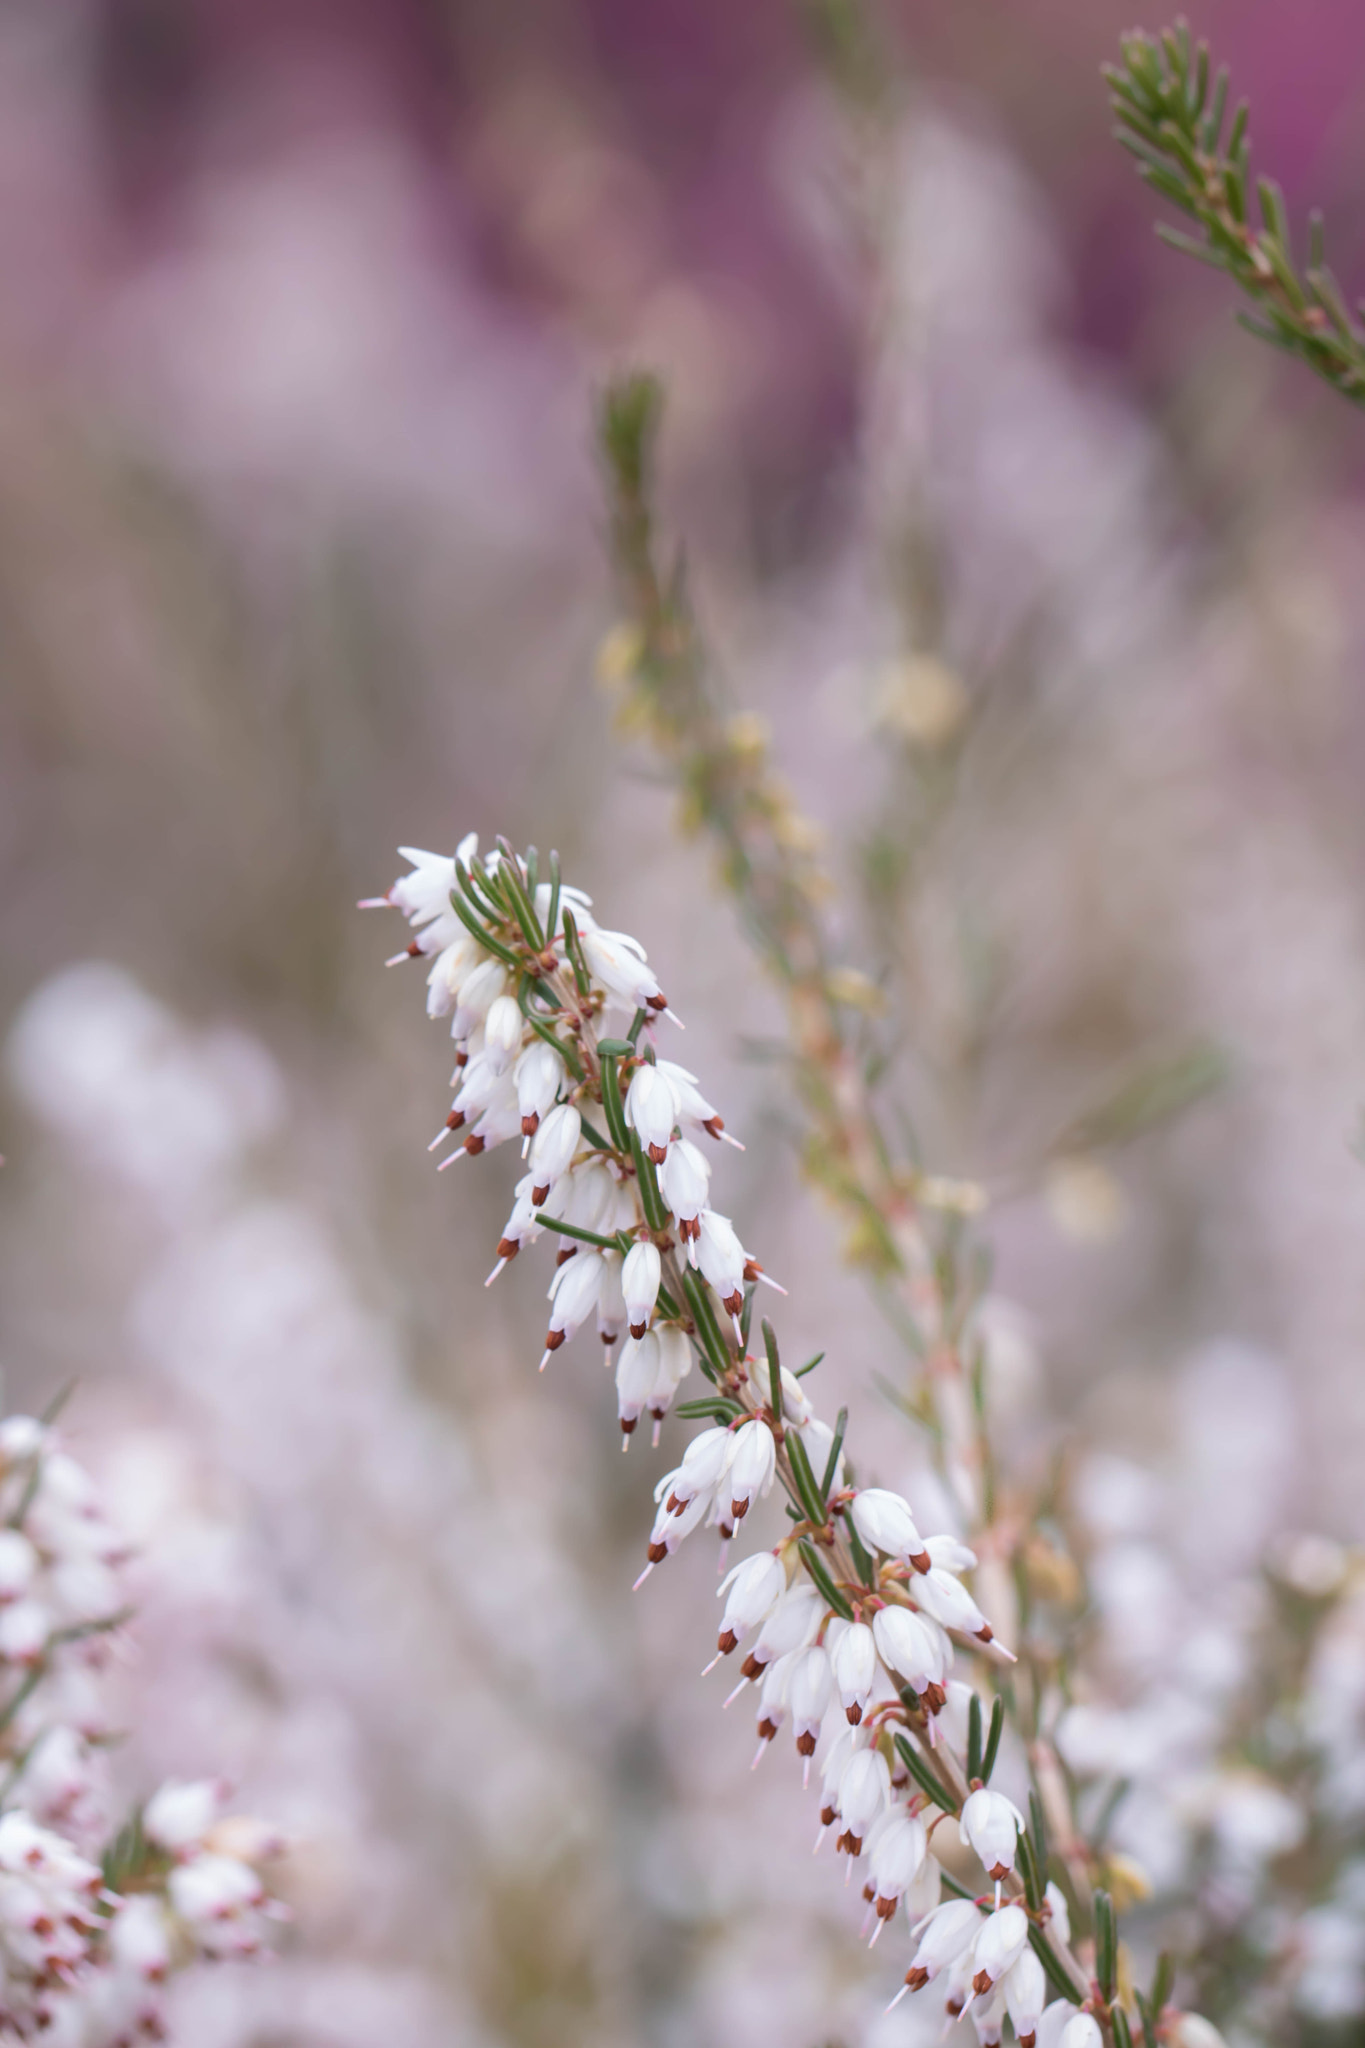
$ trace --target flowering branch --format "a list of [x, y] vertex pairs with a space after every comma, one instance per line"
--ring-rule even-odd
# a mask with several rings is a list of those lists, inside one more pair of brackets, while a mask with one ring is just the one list
[[1122, 39], [1122, 64], [1104, 67], [1118, 124], [1116, 138], [1137, 158], [1141, 177], [1196, 224], [1195, 235], [1158, 223], [1157, 234], [1172, 247], [1226, 273], [1257, 308], [1255, 316], [1239, 311], [1237, 320], [1250, 333], [1302, 361], [1353, 404], [1365, 404], [1365, 335], [1349, 311], [1339, 284], [1326, 265], [1322, 214], [1310, 214], [1307, 267], [1296, 266], [1283, 194], [1274, 180], [1259, 176], [1254, 183], [1262, 227], [1253, 226], [1248, 103], [1242, 100], [1226, 125], [1229, 75], [1226, 66], [1211, 74], [1208, 44], [1193, 46], [1186, 22], [1153, 38], [1137, 32]]
[[[1070, 1947], [1068, 1902], [1051, 1876], [1046, 1827], [1036, 1795], [1028, 1818], [989, 1783], [1001, 1749], [1006, 1710], [949, 1675], [959, 1650], [995, 1666], [1013, 1661], [963, 1580], [977, 1556], [952, 1534], [922, 1537], [901, 1496], [856, 1483], [846, 1445], [847, 1411], [832, 1428], [817, 1416], [800, 1377], [781, 1365], [777, 1332], [764, 1320], [761, 1351], [750, 1350], [755, 1283], [768, 1279], [727, 1218], [709, 1205], [711, 1166], [700, 1140], [733, 1140], [691, 1073], [660, 1056], [654, 1039], [669, 1004], [637, 940], [597, 926], [589, 898], [562, 883], [557, 857], [518, 856], [504, 840], [485, 862], [471, 836], [452, 859], [408, 848], [412, 870], [377, 901], [400, 908], [415, 934], [394, 960], [428, 959], [428, 1014], [449, 1019], [456, 1050], [453, 1104], [431, 1149], [456, 1140], [441, 1169], [520, 1136], [526, 1165], [488, 1283], [546, 1231], [559, 1238], [542, 1368], [590, 1320], [616, 1359], [617, 1408], [626, 1447], [646, 1411], [658, 1431], [694, 1361], [708, 1388], [678, 1412], [708, 1423], [654, 1490], [658, 1506], [638, 1586], [701, 1525], [717, 1528], [724, 1551], [756, 1501], [780, 1482], [792, 1527], [776, 1546], [733, 1566], [719, 1589], [726, 1599], [712, 1668], [752, 1637], [734, 1693], [758, 1687], [756, 1764], [789, 1720], [807, 1780], [819, 1774], [822, 1834], [837, 1826], [836, 1850], [868, 1861], [864, 1897], [873, 1941], [904, 1904], [918, 1941], [900, 1997], [944, 1975], [950, 2016], [970, 2011], [982, 2043], [997, 2043], [1007, 2014], [1023, 2048], [1092, 2048], [1104, 2041], [1131, 2048], [1131, 2023], [1119, 1994], [1115, 1921], [1107, 1894], [1094, 1894], [1095, 1960], [1088, 1970]], [[968, 1895], [943, 1875], [931, 1837], [949, 1819], [983, 1868], [980, 1893]]]

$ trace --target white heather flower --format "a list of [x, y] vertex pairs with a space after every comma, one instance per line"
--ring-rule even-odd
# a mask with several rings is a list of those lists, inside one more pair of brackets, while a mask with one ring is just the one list
[[1028, 1945], [1029, 1923], [1027, 1913], [1017, 1904], [1007, 1904], [988, 1916], [981, 1927], [972, 1952], [974, 1974], [972, 1979], [973, 1989], [980, 1995], [992, 1989], [1013, 1966]]
[[971, 1703], [974, 1689], [961, 1681], [951, 1680], [946, 1683], [946, 1700], [939, 1717], [939, 1727], [942, 1735], [953, 1749], [965, 1753], [969, 1739]]
[[122, 1901], [110, 1925], [109, 1944], [112, 1961], [147, 1982], [160, 1982], [168, 1973], [171, 1957], [170, 1932], [162, 1899], [149, 1894], [136, 1894]]
[[757, 1639], [742, 1668], [746, 1678], [756, 1679], [768, 1664], [807, 1646], [814, 1638], [825, 1610], [823, 1600], [813, 1587], [799, 1581], [782, 1594], [764, 1622]]
[[656, 1499], [663, 1498], [667, 1512], [679, 1513], [699, 1499], [708, 1508], [727, 1471], [733, 1453], [735, 1438], [725, 1427], [715, 1427], [701, 1432], [689, 1442], [680, 1467], [661, 1481], [656, 1491]]
[[655, 1332], [659, 1344], [661, 1384], [667, 1384], [674, 1394], [691, 1371], [693, 1356], [692, 1345], [685, 1332], [675, 1325], [657, 1326]]
[[917, 1948], [905, 1981], [908, 1989], [919, 1989], [943, 1971], [950, 1968], [972, 1948], [981, 1924], [981, 1915], [975, 1904], [968, 1900], [952, 1900], [935, 1908], [916, 1930], [919, 1936]]
[[890, 1796], [890, 1774], [886, 1762], [875, 1748], [855, 1748], [846, 1763], [838, 1782], [838, 1813], [845, 1826], [839, 1842], [854, 1856], [861, 1854], [863, 1840], [888, 1804]]
[[1042, 1964], [1031, 1948], [1026, 1945], [1004, 1979], [1006, 2006], [1021, 2048], [1035, 2048], [1037, 2028], [1047, 2002], [1047, 1983]]
[[489, 958], [473, 969], [460, 985], [452, 1019], [451, 1034], [456, 1041], [467, 1040], [476, 1026], [482, 1025], [494, 1001], [503, 994], [507, 980], [507, 970], [501, 961]]
[[38, 1566], [37, 1554], [28, 1539], [18, 1529], [0, 1529], [0, 1602], [10, 1602], [29, 1590]]
[[840, 1633], [831, 1653], [834, 1679], [848, 1721], [855, 1725], [859, 1723], [870, 1698], [877, 1671], [877, 1651], [873, 1629], [866, 1624], [860, 1622], [847, 1625]]
[[490, 1005], [485, 1021], [485, 1051], [490, 1062], [500, 1074], [511, 1066], [521, 1046], [524, 1022], [516, 997], [502, 993]]
[[696, 1077], [675, 1062], [659, 1059], [655, 1066], [672, 1084], [677, 1102], [679, 1122], [705, 1131], [715, 1139], [725, 1135], [724, 1120], [701, 1094], [696, 1084]]
[[776, 1465], [775, 1442], [768, 1424], [756, 1418], [742, 1424], [735, 1433], [734, 1447], [730, 1462], [728, 1480], [732, 1513], [736, 1521], [744, 1516], [754, 1499], [765, 1496], [772, 1486]]
[[627, 1437], [635, 1430], [640, 1415], [649, 1404], [654, 1393], [659, 1371], [659, 1347], [655, 1333], [647, 1331], [641, 1338], [631, 1337], [623, 1344], [616, 1368], [616, 1384], [618, 1395], [618, 1412], [623, 1434]]
[[1045, 1901], [1051, 1910], [1051, 1923], [1059, 1939], [1064, 1945], [1070, 1942], [1071, 1935], [1068, 1904], [1064, 1894], [1055, 1881], [1048, 1881], [1045, 1893]]
[[791, 1676], [788, 1696], [798, 1751], [805, 1756], [813, 1755], [820, 1728], [833, 1694], [833, 1677], [828, 1654], [823, 1647], [812, 1645], [796, 1654]]
[[817, 1849], [825, 1831], [838, 1817], [838, 1788], [843, 1773], [859, 1742], [853, 1728], [831, 1716], [822, 1729], [813, 1761], [822, 1774], [821, 1832], [816, 1844]]
[[411, 847], [399, 847], [399, 855], [410, 863], [413, 872], [397, 879], [390, 888], [384, 901], [398, 908], [403, 916], [415, 927], [428, 923], [437, 917], [449, 913], [451, 894], [456, 885], [455, 862], [454, 858]]
[[260, 1946], [259, 1909], [265, 1902], [265, 1889], [255, 1871], [235, 1858], [209, 1853], [196, 1855], [171, 1871], [167, 1889], [173, 1911], [205, 1953], [216, 1956], [252, 1954]]
[[172, 1854], [179, 1854], [199, 1844], [220, 1816], [226, 1795], [226, 1786], [219, 1780], [166, 1781], [148, 1801], [142, 1816], [143, 1831], [151, 1841]]
[[785, 1567], [774, 1552], [760, 1552], [746, 1559], [731, 1569], [718, 1589], [718, 1595], [727, 1594], [718, 1640], [719, 1653], [728, 1655], [749, 1629], [766, 1619], [786, 1589]]
[[731, 1316], [738, 1317], [743, 1305], [744, 1270], [746, 1255], [729, 1219], [708, 1208], [701, 1213], [696, 1237], [690, 1248], [690, 1255]]
[[674, 1509], [667, 1500], [661, 1501], [657, 1510], [647, 1550], [648, 1565], [652, 1566], [675, 1552], [682, 1542], [704, 1519], [710, 1503], [710, 1493], [699, 1492]]
[[602, 1270], [597, 1303], [597, 1325], [599, 1334], [605, 1344], [613, 1346], [627, 1322], [627, 1309], [622, 1287], [622, 1257], [616, 1251], [604, 1251], [600, 1254], [602, 1261]]
[[998, 1881], [1013, 1869], [1018, 1836], [1026, 1826], [1019, 1811], [1004, 1795], [981, 1787], [970, 1794], [963, 1806], [960, 1821], [960, 1838], [963, 1845], [975, 1851], [988, 1873]]
[[514, 1207], [505, 1225], [497, 1247], [498, 1261], [486, 1284], [490, 1284], [505, 1263], [516, 1256], [523, 1246], [536, 1240], [544, 1227], [535, 1222], [536, 1205], [532, 1200], [532, 1179], [526, 1174], [516, 1185]]
[[[580, 933], [590, 929], [594, 922], [591, 913], [592, 898], [583, 891], [567, 884], [561, 884], [555, 932], [547, 935], [552, 938], [562, 935], [564, 927], [563, 919], [566, 907], [572, 912]], [[541, 928], [545, 930], [549, 914], [552, 889], [550, 882], [538, 882], [534, 902]]]
[[537, 1206], [543, 1206], [551, 1190], [570, 1166], [580, 1141], [582, 1126], [580, 1113], [572, 1104], [562, 1103], [553, 1108], [542, 1120], [531, 1142], [528, 1164], [533, 1184], [533, 1199]]
[[862, 1541], [870, 1550], [880, 1550], [889, 1557], [915, 1566], [917, 1570], [927, 1570], [930, 1560], [914, 1523], [908, 1503], [898, 1494], [881, 1488], [865, 1488], [858, 1491], [851, 1504], [853, 1522]]
[[632, 1338], [640, 1338], [647, 1329], [658, 1295], [662, 1273], [660, 1252], [652, 1242], [643, 1240], [635, 1243], [625, 1257], [621, 1278], [622, 1289]]
[[915, 1599], [946, 1628], [954, 1628], [987, 1642], [994, 1641], [993, 1632], [975, 1601], [958, 1579], [941, 1567], [935, 1566], [916, 1580], [913, 1590]]
[[[609, 1234], [614, 1222], [618, 1185], [608, 1167], [597, 1158], [590, 1158], [565, 1171], [546, 1200], [538, 1205], [560, 1221], [604, 1235]], [[577, 1249], [577, 1240], [562, 1237], [561, 1250], [570, 1255]], [[528, 1177], [534, 1181], [534, 1172]]]
[[762, 1678], [759, 1701], [756, 1711], [756, 1729], [760, 1745], [755, 1761], [763, 1754], [763, 1745], [773, 1740], [786, 1718], [791, 1682], [800, 1653], [789, 1653], [776, 1659], [765, 1671]]
[[699, 1215], [707, 1204], [711, 1166], [701, 1151], [689, 1138], [681, 1137], [671, 1141], [659, 1175], [659, 1185], [664, 1200], [674, 1216], [682, 1239], [689, 1241], [696, 1236]]
[[22, 1784], [26, 1805], [41, 1822], [48, 1824], [73, 1823], [84, 1816], [94, 1790], [94, 1772], [92, 1754], [84, 1737], [72, 1727], [60, 1724], [46, 1728], [30, 1751], [23, 1772]]
[[549, 1294], [553, 1304], [546, 1341], [547, 1354], [559, 1348], [596, 1310], [604, 1272], [603, 1255], [595, 1249], [584, 1248], [570, 1260], [556, 1269], [550, 1285]]
[[[465, 928], [452, 918], [455, 928], [454, 933], [435, 955], [428, 970], [426, 1006], [428, 1017], [434, 1020], [449, 1015], [455, 1005], [461, 988], [472, 973], [491, 956]], [[431, 950], [423, 945], [420, 950]]]
[[1078, 2012], [1065, 2026], [1060, 2034], [1058, 2048], [1103, 2048], [1103, 2035], [1097, 2022], [1091, 2014]]
[[541, 1119], [554, 1104], [565, 1077], [564, 1061], [543, 1039], [536, 1037], [522, 1051], [515, 1064], [514, 1077], [524, 1136], [533, 1136]]
[[671, 1083], [655, 1066], [645, 1062], [638, 1067], [629, 1084], [625, 1097], [624, 1112], [627, 1125], [634, 1130], [656, 1166], [664, 1164], [678, 1115], [677, 1099]]
[[869, 1847], [870, 1880], [875, 1892], [875, 1906], [878, 1917], [884, 1920], [893, 1916], [899, 1901], [917, 1879], [927, 1856], [927, 1835], [922, 1821], [901, 1809], [889, 1814], [878, 1827]]
[[975, 1568], [978, 1562], [977, 1555], [964, 1543], [951, 1534], [937, 1534], [925, 1539], [924, 1546], [933, 1566], [955, 1574]]
[[925, 1693], [931, 1685], [941, 1686], [952, 1659], [952, 1647], [942, 1629], [929, 1618], [899, 1606], [884, 1606], [875, 1613], [872, 1626], [878, 1652], [888, 1668], [903, 1679], [918, 1693]]
[[[812, 1414], [811, 1406], [802, 1389], [799, 1380], [784, 1367], [780, 1367], [778, 1376], [783, 1416], [786, 1422], [801, 1428], [808, 1424]], [[765, 1355], [748, 1361], [748, 1376], [763, 1403], [774, 1411], [772, 1375], [768, 1359]], [[812, 1459], [817, 1478], [823, 1470], [823, 1464], [816, 1464]], [[810, 1451], [808, 1440], [805, 1447]]]
[[591, 976], [605, 990], [632, 1008], [663, 1009], [667, 1006], [658, 982], [648, 964], [644, 948], [630, 935], [594, 928], [580, 932], [583, 954]]

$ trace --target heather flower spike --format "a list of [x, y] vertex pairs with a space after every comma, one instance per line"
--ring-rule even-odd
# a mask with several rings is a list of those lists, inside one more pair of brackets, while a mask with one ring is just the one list
[[[758, 1357], [748, 1354], [746, 1290], [765, 1275], [730, 1218], [713, 1206], [707, 1141], [730, 1136], [693, 1074], [657, 1054], [653, 1036], [668, 1005], [644, 948], [631, 936], [599, 927], [589, 898], [556, 880], [552, 890], [503, 845], [468, 887], [478, 844], [463, 840], [457, 861], [411, 849], [412, 870], [379, 899], [401, 910], [415, 933], [408, 954], [428, 956], [430, 1013], [449, 1018], [457, 1047], [454, 1100], [443, 1134], [475, 1158], [518, 1136], [526, 1157], [489, 1280], [547, 1234], [555, 1245], [543, 1365], [590, 1322], [615, 1360], [616, 1407], [624, 1446], [648, 1414], [655, 1439], [693, 1362], [707, 1383], [691, 1412], [707, 1419], [659, 1479], [640, 1584], [703, 1528], [715, 1532], [721, 1551], [779, 1485], [789, 1514], [776, 1545], [744, 1558], [725, 1575], [714, 1665], [746, 1647], [727, 1704], [755, 1685], [756, 1764], [787, 1725], [820, 1805], [820, 1840], [831, 1827], [848, 1866], [860, 1861], [873, 1941], [904, 1911], [917, 1922], [903, 1995], [945, 1976], [950, 2014], [968, 2013], [989, 2048], [1009, 2018], [1023, 2048], [1042, 2048], [1054, 2008], [1044, 2009], [1045, 1976], [1028, 1940], [1036, 1929], [1076, 1988], [1063, 2048], [1097, 2048], [1095, 2020], [1077, 2008], [1090, 1980], [1068, 1951], [1065, 1901], [1053, 1883], [1035, 1910], [1017, 1869], [1024, 1818], [1009, 1798], [981, 1783], [981, 1710], [971, 1687], [949, 1678], [958, 1649], [987, 1669], [1005, 1651], [964, 1577], [977, 1569], [977, 1552], [955, 1532], [921, 1533], [906, 1498], [884, 1487], [850, 1485], [845, 1412], [834, 1428], [817, 1414], [808, 1382], [780, 1365], [777, 1333], [766, 1324]], [[190, 1872], [173, 1871], [165, 1908], [204, 1945], [213, 1926], [227, 1945], [249, 1943], [263, 1906], [254, 1874], [224, 1868], [209, 1851]], [[0, 1536], [0, 1656], [8, 1616], [18, 1659], [43, 1640], [27, 1610], [36, 1567], [26, 1551]], [[941, 1898], [933, 1834], [946, 1811], [984, 1867], [994, 1894], [981, 1902]], [[202, 1840], [208, 1793], [195, 1787], [164, 1795], [155, 1825]], [[140, 1907], [120, 1938], [131, 1968], [160, 1968], [163, 1924]]]

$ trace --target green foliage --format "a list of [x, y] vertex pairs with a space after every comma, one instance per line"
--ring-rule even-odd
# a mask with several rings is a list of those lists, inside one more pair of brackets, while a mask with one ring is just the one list
[[[1227, 123], [1228, 73], [1225, 66], [1212, 75], [1207, 43], [1193, 47], [1188, 26], [1182, 21], [1156, 38], [1137, 32], [1122, 39], [1120, 64], [1104, 67], [1118, 121], [1117, 139], [1137, 158], [1140, 176], [1193, 223], [1194, 233], [1159, 224], [1156, 232], [1171, 246], [1226, 273], [1255, 306], [1255, 313], [1238, 312], [1238, 320], [1252, 334], [1302, 361], [1352, 402], [1365, 405], [1365, 335], [1347, 308], [1341, 289], [1324, 261], [1322, 216], [1310, 218], [1306, 267], [1296, 265], [1283, 195], [1272, 179], [1251, 176], [1247, 102], [1242, 102]], [[1262, 225], [1253, 224], [1253, 202]]]

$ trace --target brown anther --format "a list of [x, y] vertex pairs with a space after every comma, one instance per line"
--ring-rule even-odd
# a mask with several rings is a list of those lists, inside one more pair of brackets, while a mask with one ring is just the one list
[[860, 1724], [862, 1717], [862, 1706], [856, 1701], [845, 1708], [846, 1718], [849, 1723], [855, 1726]]
[[945, 2011], [954, 2020], [960, 2017], [965, 2005], [965, 2000], [951, 1995], [945, 2003]]
[[865, 1902], [869, 1904], [873, 1903], [877, 1895], [874, 1886], [869, 1882], [864, 1885], [862, 1895]]
[[466, 1118], [464, 1111], [452, 1109], [446, 1120], [446, 1128], [452, 1131], [458, 1130], [464, 1125]]
[[946, 1703], [947, 1696], [946, 1689], [938, 1682], [930, 1681], [924, 1689], [922, 1696], [932, 1713], [941, 1712]]
[[632, 1338], [641, 1339], [648, 1329], [647, 1319], [636, 1323], [631, 1323], [629, 1327]]
[[804, 1731], [796, 1737], [796, 1746], [798, 1753], [805, 1757], [813, 1755], [816, 1744], [816, 1735], [812, 1732]]
[[929, 1981], [929, 1972], [923, 1967], [915, 1964], [907, 1971], [904, 1982], [912, 1990], [918, 1990], [924, 1987]]
[[554, 1351], [561, 1347], [565, 1341], [565, 1331], [550, 1329], [547, 1334], [545, 1346], [547, 1351]]
[[415, 938], [409, 942], [405, 950], [408, 957], [419, 957], [423, 951], [419, 940]]
[[984, 1643], [989, 1643], [994, 1640], [992, 1627], [988, 1624], [983, 1624], [982, 1628], [975, 1632], [976, 1639]]
[[679, 1501], [675, 1492], [670, 1492], [666, 1505], [667, 1511], [671, 1514], [676, 1514], [681, 1512], [686, 1504]]
[[638, 1418], [621, 1417], [620, 1424], [623, 1434], [629, 1436], [634, 1432], [637, 1426]]
[[550, 1193], [550, 1185], [546, 1184], [541, 1187], [534, 1187], [532, 1191], [532, 1206], [537, 1209], [543, 1206]]
[[700, 1230], [700, 1216], [689, 1219], [680, 1219], [679, 1224], [680, 1236], [687, 1242], [695, 1242], [699, 1240]]
[[878, 1918], [888, 1922], [895, 1915], [898, 1899], [878, 1896], [876, 1900], [876, 1911]]
[[661, 992], [646, 998], [646, 1005], [660, 1013], [668, 1008], [666, 997]]
[[1017, 2035], [1018, 2048], [1036, 2048], [1036, 2033], [1031, 2031], [1026, 2034]]
[[927, 1552], [923, 1550], [910, 1556], [909, 1562], [915, 1570], [922, 1575], [927, 1574], [932, 1568], [932, 1560]]
[[747, 1500], [743, 1501], [732, 1499], [731, 1506], [731, 1512], [735, 1521], [742, 1520], [747, 1513], [749, 1504]]
[[829, 1827], [837, 1817], [837, 1810], [834, 1806], [827, 1804], [820, 1809], [820, 1818], [822, 1827]]
[[538, 1128], [540, 1120], [538, 1113], [533, 1112], [522, 1118], [521, 1127], [524, 1136], [533, 1136]]
[[466, 1047], [461, 1046], [455, 1053], [455, 1063], [457, 1068], [463, 1068], [468, 1064], [469, 1058], [469, 1053]]
[[501, 1259], [510, 1260], [516, 1256], [520, 1248], [520, 1241], [502, 1237], [497, 1246], [497, 1256]]
[[750, 1652], [741, 1666], [742, 1674], [751, 1681], [757, 1681], [765, 1668], [765, 1661], [760, 1661], [755, 1652]]
[[746, 1282], [754, 1282], [764, 1270], [760, 1263], [749, 1257], [745, 1262], [743, 1269], [743, 1277]]
[[656, 1166], [661, 1166], [667, 1159], [667, 1147], [652, 1143], [648, 1147], [648, 1154], [651, 1160]]
[[724, 1127], [724, 1120], [719, 1114], [703, 1121], [702, 1127], [714, 1138], [719, 1139]]
[[1009, 1866], [998, 1861], [989, 1871], [991, 1878], [996, 1881], [1002, 1881], [1009, 1873]]
[[558, 1268], [576, 1256], [577, 1248], [574, 1244], [568, 1244], [560, 1247], [556, 1255], [555, 1263]]
[[972, 1987], [975, 1994], [979, 1996], [986, 1996], [992, 1988], [993, 1981], [989, 1973], [985, 1969], [977, 1971], [972, 1980]]
[[757, 1732], [761, 1740], [770, 1741], [774, 1739], [778, 1730], [778, 1724], [765, 1715], [757, 1724]]
[[836, 1849], [846, 1850], [849, 1854], [855, 1858], [861, 1854], [863, 1836], [854, 1834], [851, 1829], [841, 1834], [836, 1841]]
[[737, 1645], [737, 1637], [734, 1631], [728, 1628], [722, 1630], [718, 1637], [718, 1650], [721, 1655], [729, 1655]]
[[730, 1315], [737, 1317], [741, 1314], [743, 1307], [743, 1295], [741, 1290], [737, 1289], [728, 1296], [722, 1298], [723, 1306]]
[[662, 1542], [651, 1542], [647, 1549], [647, 1559], [650, 1564], [656, 1564], [662, 1561], [667, 1555], [667, 1544]]
[[486, 1139], [477, 1133], [471, 1133], [465, 1140], [463, 1149], [469, 1156], [476, 1156], [482, 1153], [486, 1148]]

